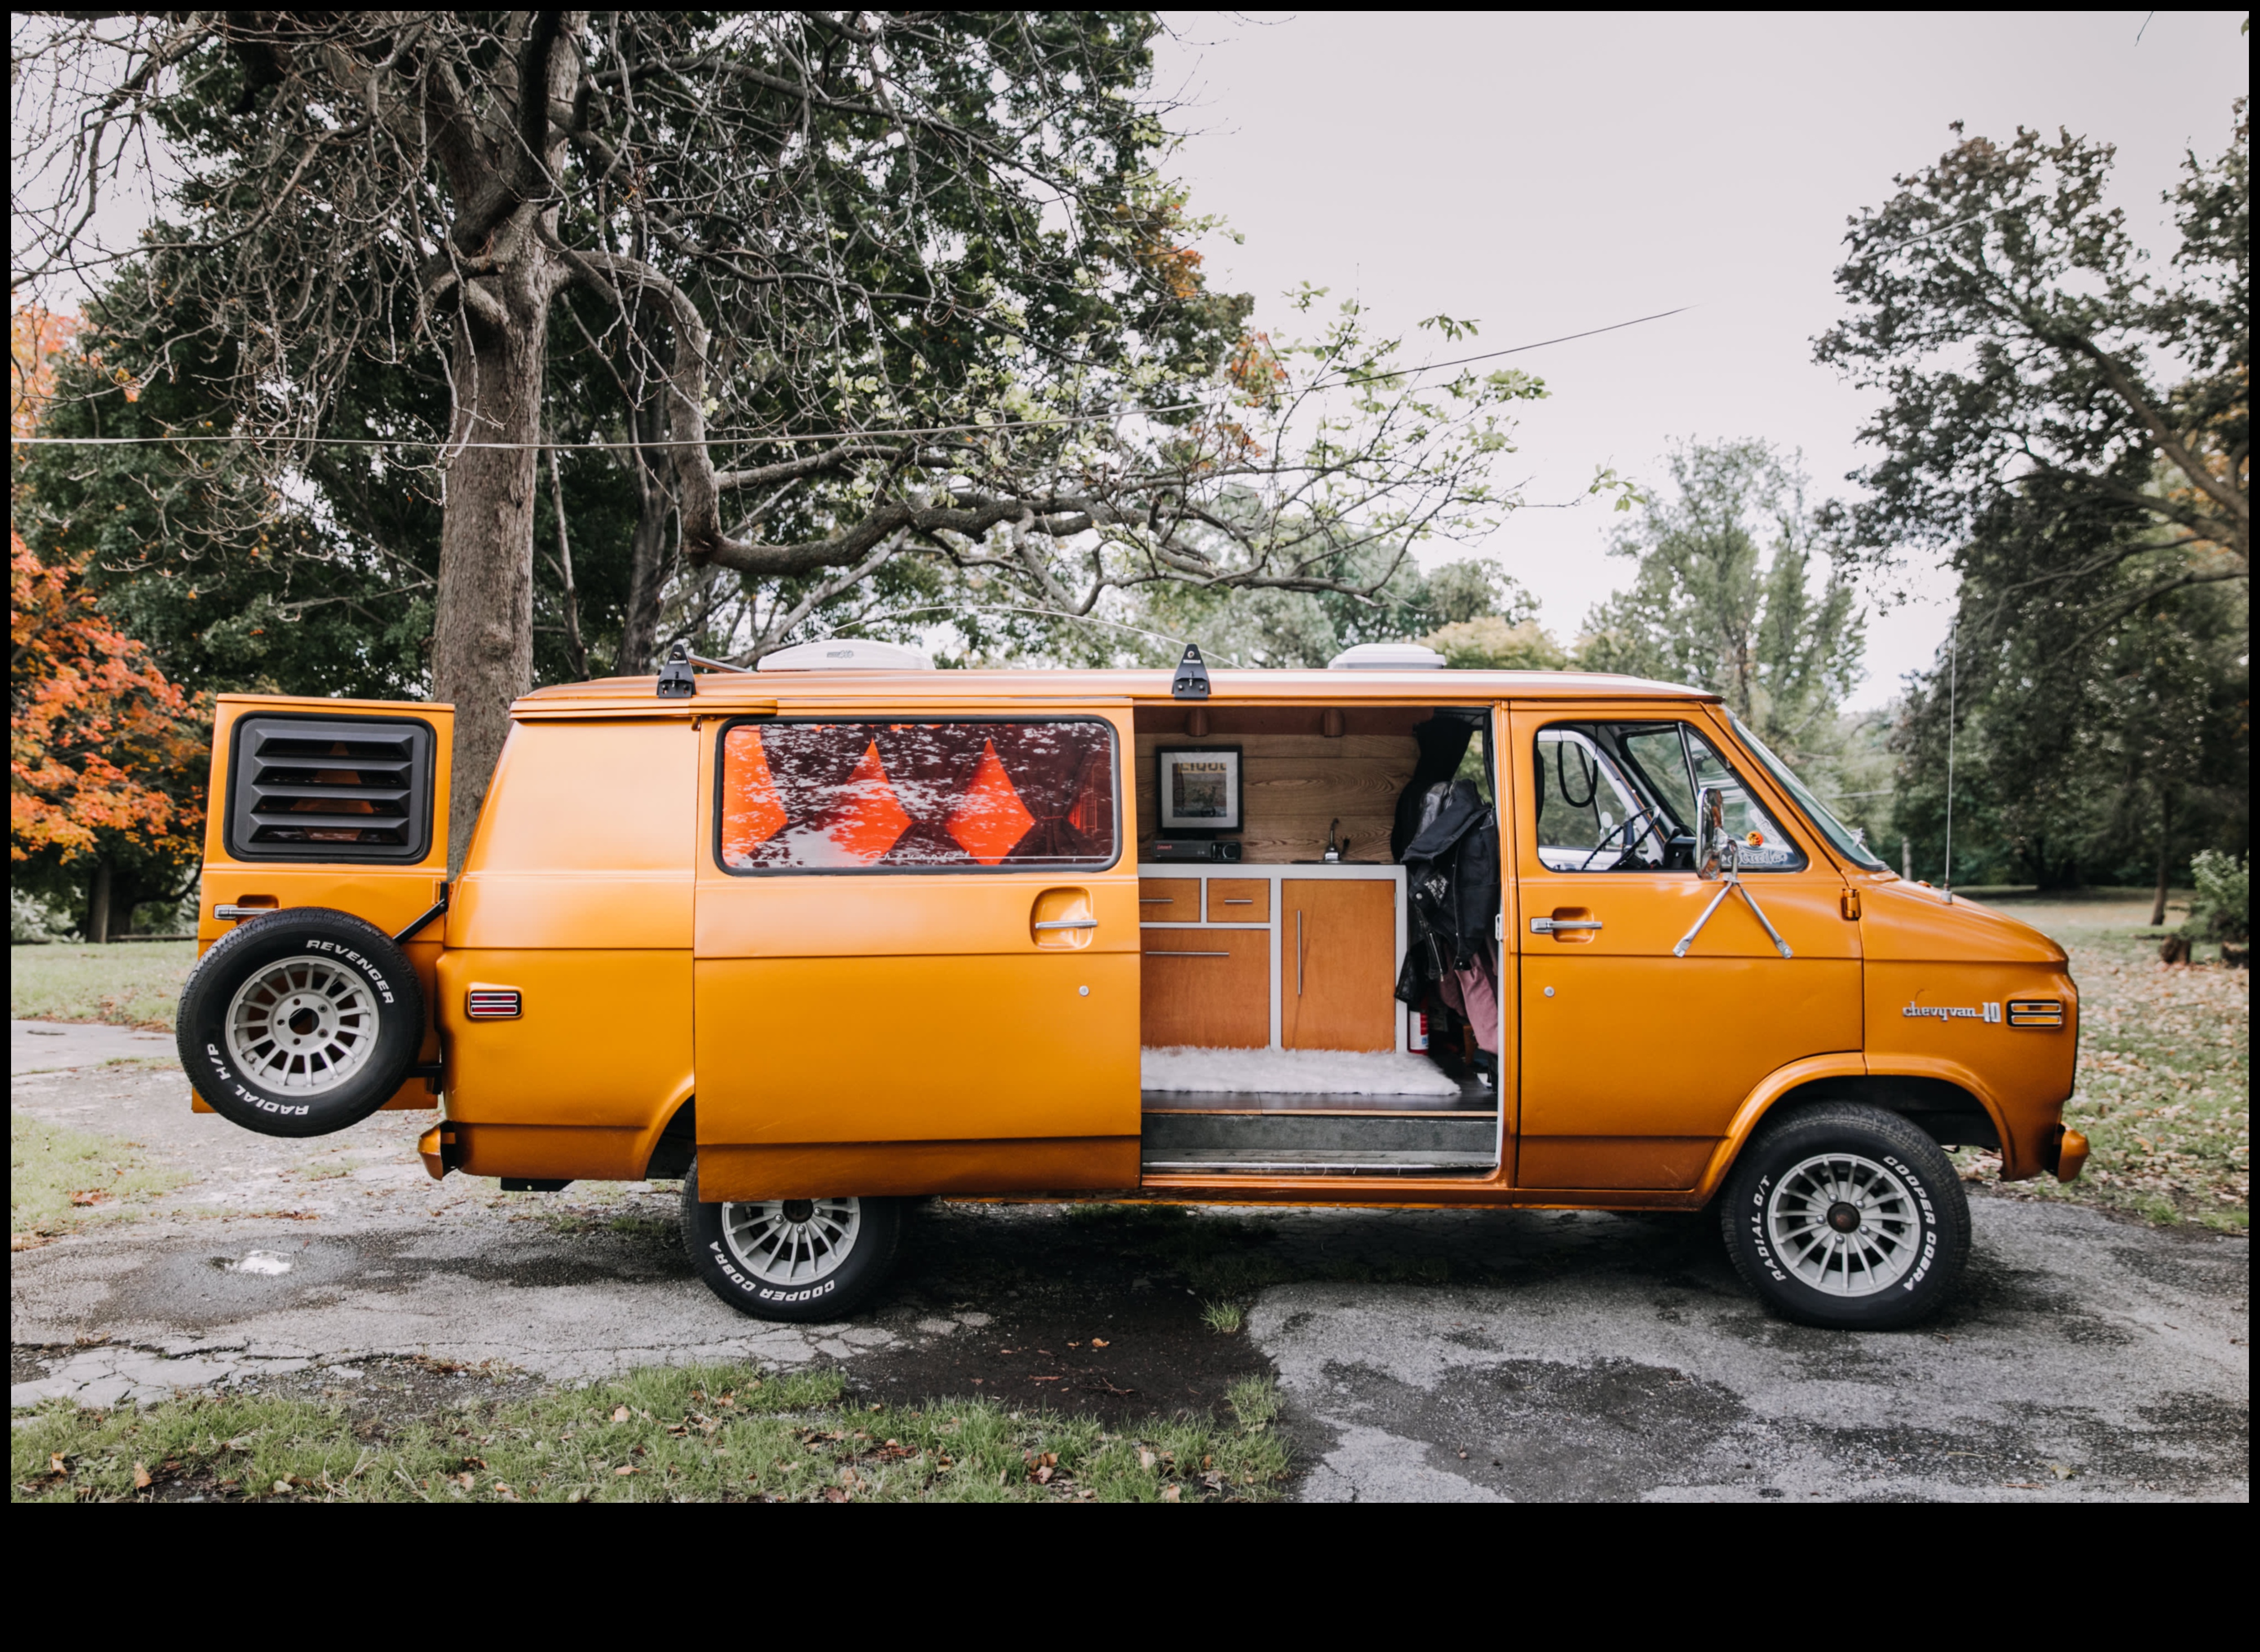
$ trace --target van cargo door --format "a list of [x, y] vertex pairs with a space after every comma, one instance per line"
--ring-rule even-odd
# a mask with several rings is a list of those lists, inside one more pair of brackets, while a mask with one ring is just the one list
[[1127, 707], [1047, 708], [1040, 714], [1007, 709], [875, 718], [867, 713], [733, 719], [710, 727], [693, 968], [701, 1193], [714, 1198], [1133, 1187], [1137, 1184], [1139, 912], [1127, 807], [1132, 740]]
[[[276, 907], [316, 906], [344, 911], [396, 934], [439, 902], [446, 878], [453, 705], [224, 694], [217, 701], [210, 797], [197, 920], [199, 955], [245, 918]], [[444, 913], [405, 945], [429, 1004], [435, 1002], [434, 967], [446, 937]], [[437, 1096], [423, 1078], [411, 1078], [388, 1106], [433, 1107]], [[420, 1063], [440, 1059], [437, 1032], [427, 1027]]]

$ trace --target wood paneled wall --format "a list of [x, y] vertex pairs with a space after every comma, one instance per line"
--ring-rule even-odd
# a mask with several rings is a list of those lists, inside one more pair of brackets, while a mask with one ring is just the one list
[[[1340, 818], [1337, 837], [1348, 839], [1348, 861], [1388, 863], [1389, 839], [1398, 797], [1411, 776], [1419, 750], [1409, 733], [1349, 733], [1341, 737], [1271, 732], [1223, 733], [1213, 730], [1205, 737], [1141, 731], [1137, 734], [1136, 828], [1141, 859], [1158, 832], [1154, 754], [1162, 747], [1240, 746], [1242, 749], [1244, 859], [1250, 863], [1277, 864], [1321, 858], [1330, 821]], [[1407, 727], [1427, 713], [1409, 713], [1403, 719]]]

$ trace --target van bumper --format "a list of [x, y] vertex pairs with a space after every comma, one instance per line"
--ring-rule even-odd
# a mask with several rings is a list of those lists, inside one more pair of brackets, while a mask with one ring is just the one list
[[461, 1151], [456, 1126], [443, 1122], [423, 1133], [418, 1141], [418, 1150], [428, 1174], [435, 1180], [442, 1179], [457, 1167], [461, 1161]]
[[2060, 1183], [2068, 1184], [2078, 1177], [2089, 1156], [2090, 1145], [2084, 1133], [2058, 1125], [2051, 1127], [2042, 1138], [2037, 1155], [2042, 1167], [2053, 1173]]

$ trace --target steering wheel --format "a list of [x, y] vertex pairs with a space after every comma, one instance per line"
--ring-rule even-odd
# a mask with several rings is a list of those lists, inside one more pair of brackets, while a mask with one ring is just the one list
[[[1597, 844], [1579, 867], [1580, 871], [1591, 869], [1594, 858], [1602, 854], [1620, 833], [1634, 833], [1627, 837], [1626, 853], [1630, 853], [1633, 846], [1637, 840], [1635, 830], [1648, 823], [1659, 814], [1659, 806], [1651, 805], [1641, 808], [1618, 826], [1612, 828], [1600, 842]], [[1620, 855], [1618, 863], [1621, 864], [1623, 856]]]

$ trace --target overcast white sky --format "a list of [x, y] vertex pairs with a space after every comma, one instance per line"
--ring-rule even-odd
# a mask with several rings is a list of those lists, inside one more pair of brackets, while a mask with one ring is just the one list
[[[1482, 348], [1535, 340], [1685, 304], [1686, 315], [1513, 359], [1547, 380], [1552, 398], [1527, 407], [1516, 458], [1532, 502], [1576, 498], [1601, 463], [1651, 478], [1670, 439], [1757, 436], [1804, 451], [1819, 494], [1849, 492], [1866, 403], [1811, 359], [1810, 341], [1839, 314], [1832, 278], [1846, 216], [1888, 197], [1892, 175], [1933, 161], [1952, 142], [1949, 122], [2006, 139], [2020, 123], [2052, 132], [2058, 125], [2118, 145], [2117, 192], [2139, 244], [2170, 251], [2170, 218], [2159, 201], [2188, 147], [2214, 155], [2227, 145], [2230, 101], [2249, 85], [2242, 14], [2132, 11], [2002, 15], [1461, 13], [1173, 14], [1155, 84], [1191, 103], [1178, 124], [1193, 131], [1176, 162], [1197, 211], [1222, 214], [1246, 240], [1205, 244], [1214, 284], [1257, 295], [1259, 324], [1282, 319], [1278, 294], [1305, 280], [1357, 297], [1391, 329], [1439, 311], [1482, 323]], [[1566, 638], [1630, 568], [1602, 552], [1611, 517], [1591, 500], [1579, 509], [1517, 511], [1485, 547], [1543, 601], [1545, 623]], [[1860, 705], [1881, 704], [1942, 639], [1948, 582], [1934, 570], [1914, 582], [1932, 597], [1876, 617]]]

